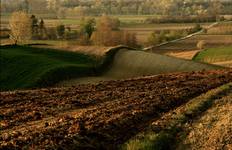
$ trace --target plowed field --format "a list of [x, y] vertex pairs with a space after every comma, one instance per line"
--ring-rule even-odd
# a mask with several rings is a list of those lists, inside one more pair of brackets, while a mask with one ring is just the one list
[[0, 149], [44, 149], [115, 149], [129, 138], [145, 127], [152, 119], [157, 118], [163, 113], [183, 104], [192, 98], [219, 86], [232, 81], [232, 70], [220, 70], [216, 71], [207, 71], [187, 73], [180, 73], [140, 78], [127, 80], [103, 82], [95, 85], [90, 84], [86, 85], [79, 85], [74, 87], [64, 88], [45, 89], [25, 91], [1, 92], [0, 95]]

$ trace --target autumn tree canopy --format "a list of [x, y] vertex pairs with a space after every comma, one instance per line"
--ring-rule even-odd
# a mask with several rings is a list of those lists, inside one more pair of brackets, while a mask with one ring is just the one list
[[123, 44], [126, 45], [134, 47], [138, 44], [137, 43], [136, 37], [134, 33], [131, 33], [120, 30], [119, 25], [120, 27], [120, 21], [116, 18], [112, 18], [108, 16], [104, 15], [97, 21], [96, 29], [91, 38], [92, 42], [96, 45], [107, 46], [114, 46]]
[[31, 39], [32, 31], [32, 22], [30, 17], [27, 13], [20, 11], [18, 12], [14, 12], [11, 17], [9, 23], [11, 31], [10, 37], [14, 42], [14, 44], [17, 44], [19, 42], [25, 42], [23, 41]]

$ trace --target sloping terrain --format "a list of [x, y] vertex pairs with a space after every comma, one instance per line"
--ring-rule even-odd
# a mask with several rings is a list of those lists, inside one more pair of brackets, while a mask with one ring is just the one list
[[232, 95], [232, 82], [218, 88], [211, 90], [195, 98], [180, 106], [175, 109], [163, 114], [160, 118], [154, 119], [146, 129], [135, 136], [128, 141], [123, 145], [123, 149], [132, 150], [154, 150], [175, 149], [180, 150], [191, 149], [195, 150], [216, 149], [223, 149], [228, 150], [232, 149], [231, 126], [232, 122], [231, 118], [232, 112], [231, 93]]
[[68, 79], [74, 77], [78, 77], [95, 74], [93, 67], [96, 62], [95, 58], [90, 56], [79, 53], [70, 52], [58, 50], [58, 51], [50, 49], [38, 48], [34, 48], [26, 46], [1, 46], [0, 53], [0, 70], [1, 68], [0, 75], [0, 90], [9, 90], [21, 88], [42, 87], [51, 85], [61, 80]]
[[229, 90], [226, 95], [222, 96], [218, 96], [212, 105], [212, 107], [206, 111], [206, 112], [196, 119], [191, 124], [187, 124], [185, 128], [186, 128], [187, 132], [188, 133], [186, 137], [182, 142], [179, 147], [183, 147], [194, 150], [216, 149], [220, 149], [231, 150], [232, 148], [232, 85], [231, 83]]
[[207, 49], [198, 53], [193, 59], [193, 60], [197, 61], [210, 63], [215, 64], [217, 64], [230, 67], [231, 65], [232, 67], [232, 46], [227, 46], [229, 47], [223, 47]]
[[[84, 81], [94, 81], [114, 79], [127, 79], [133, 77], [139, 77], [145, 75], [152, 75], [164, 73], [184, 71], [192, 71], [205, 69], [207, 70], [217, 69], [221, 67], [199, 63], [195, 63], [190, 61], [181, 60], [164, 56], [146, 53], [141, 51], [129, 50], [131, 48], [120, 46], [112, 48], [106, 53], [105, 57], [96, 57], [92, 55], [87, 55], [82, 53], [44, 48], [38, 48], [26, 46], [1, 46], [0, 54], [0, 63], [1, 67], [0, 78], [0, 91], [17, 89], [34, 88], [51, 86], [64, 80], [69, 80], [73, 78], [78, 78], [78, 81], [86, 82]], [[81, 77], [92, 77], [85, 79], [79, 78]]]
[[111, 59], [107, 70], [100, 76], [94, 77], [88, 77], [68, 80], [60, 83], [59, 86], [67, 86], [74, 85], [80, 83], [95, 83], [101, 81], [117, 79], [125, 79], [144, 76], [151, 75], [164, 74], [162, 73], [184, 72], [193, 71], [208, 70], [221, 69], [221, 67], [204, 63], [200, 63], [192, 61], [176, 58], [157, 54], [140, 51], [124, 49], [120, 49], [109, 59]]
[[187, 102], [192, 98], [219, 86], [232, 81], [232, 70], [219, 70], [217, 71], [212, 71], [170, 74], [120, 81], [111, 81], [93, 85], [80, 85], [68, 88], [59, 88], [22, 91], [0, 92], [0, 123], [1, 127], [0, 142], [0, 149], [28, 148], [37, 149], [106, 149], [115, 149], [140, 130], [144, 128], [147, 124], [151, 120], [170, 110]]
[[117, 78], [130, 77], [136, 77], [150, 75], [168, 73], [176, 72], [191, 71], [199, 71], [204, 69], [207, 70], [211, 70], [215, 69], [220, 68], [220, 67], [202, 63], [196, 63], [192, 61], [189, 61], [161, 55], [157, 54], [142, 52], [142, 51], [120, 50], [115, 56], [112, 66], [109, 71], [105, 73], [105, 76], [109, 76]]

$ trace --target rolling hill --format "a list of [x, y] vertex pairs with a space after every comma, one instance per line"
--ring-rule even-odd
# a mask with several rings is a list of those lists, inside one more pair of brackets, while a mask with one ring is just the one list
[[7, 90], [31, 88], [52, 86], [58, 83], [61, 85], [70, 85], [78, 83], [95, 82], [103, 80], [122, 79], [126, 79], [136, 77], [166, 73], [189, 71], [210, 70], [222, 68], [217, 66], [174, 58], [157, 54], [148, 53], [141, 51], [131, 49], [127, 47], [121, 46], [113, 48], [106, 53], [105, 57], [96, 59], [96, 57], [78, 53], [59, 50], [55, 50], [46, 48], [38, 48], [26, 46], [2, 46], [0, 60], [1, 64], [0, 83], [0, 90]]
[[210, 70], [215, 69], [220, 67], [217, 66], [195, 62], [162, 55], [152, 53], [148, 53], [140, 51], [134, 51], [122, 49], [115, 56], [111, 69], [107, 72], [104, 74], [107, 76], [114, 77], [114, 78], [135, 77], [159, 74], [177, 72], [193, 71], [197, 71], [205, 69], [206, 70]]
[[111, 61], [106, 62], [103, 69], [100, 70], [105, 70], [101, 76], [92, 77], [88, 77], [73, 79], [59, 83], [58, 86], [67, 86], [74, 85], [80, 83], [95, 83], [101, 81], [109, 80], [120, 79], [134, 78], [144, 76], [162, 74], [166, 73], [181, 72], [195, 71], [206, 70], [211, 70], [223, 68], [218, 66], [209, 64], [196, 62], [183, 59], [152, 53], [140, 51], [124, 49], [116, 49], [117, 51], [112, 54], [112, 51], [109, 51], [106, 55], [106, 59]]
[[1, 46], [0, 55], [1, 70], [0, 77], [0, 90], [7, 90], [23, 88], [40, 87], [49, 86], [59, 81], [66, 79], [94, 74], [93, 71], [93, 64], [97, 62], [93, 57], [86, 55], [78, 53], [63, 51], [59, 51], [50, 49], [38, 48], [33, 48], [25, 46]]

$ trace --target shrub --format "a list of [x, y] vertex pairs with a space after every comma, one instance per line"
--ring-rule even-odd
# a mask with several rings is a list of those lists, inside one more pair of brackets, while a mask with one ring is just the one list
[[188, 34], [196, 33], [197, 32], [202, 30], [203, 29], [200, 24], [195, 24], [193, 28], [188, 29]]
[[200, 40], [197, 44], [197, 48], [201, 50], [205, 48], [206, 43], [203, 39], [201, 42]]
[[47, 38], [51, 40], [57, 39], [57, 32], [55, 28], [48, 28], [47, 31]]
[[89, 35], [84, 35], [86, 34], [82, 35], [78, 38], [77, 43], [79, 45], [85, 45], [83, 46], [90, 45], [91, 44], [90, 40], [88, 36]]
[[192, 30], [194, 32], [196, 32], [202, 30], [202, 28], [200, 24], [195, 24], [195, 25]]
[[148, 45], [155, 45], [160, 43], [160, 38], [159, 34], [158, 34], [155, 32], [153, 32], [148, 38]]
[[83, 18], [81, 21], [80, 28], [80, 32], [83, 34], [87, 34], [88, 36], [88, 38], [90, 38], [95, 29], [95, 25], [96, 25], [95, 19], [91, 18], [92, 19], [87, 19]]
[[64, 38], [65, 30], [65, 26], [63, 25], [59, 25], [56, 27], [58, 38]]
[[149, 37], [147, 43], [148, 45], [152, 45], [161, 44], [159, 43], [170, 41], [181, 38], [182, 37], [187, 35], [188, 34], [186, 30], [163, 30], [165, 31], [161, 31], [160, 33], [153, 32]]
[[67, 32], [66, 30], [64, 37], [66, 37], [64, 38], [68, 40], [73, 39], [77, 39], [79, 34], [78, 33], [77, 31], [73, 30], [68, 30]]

